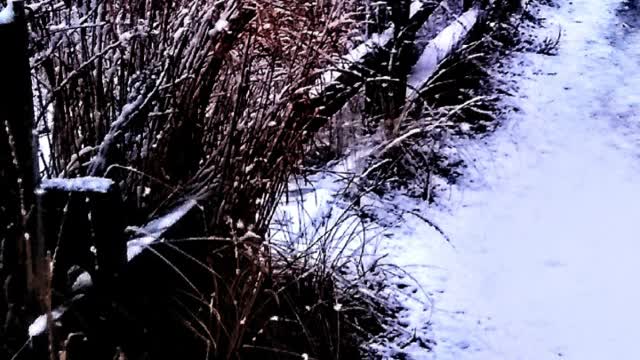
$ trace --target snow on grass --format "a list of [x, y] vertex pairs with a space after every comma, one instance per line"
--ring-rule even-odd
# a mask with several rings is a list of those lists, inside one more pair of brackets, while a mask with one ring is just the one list
[[547, 359], [637, 359], [637, 349], [640, 292], [633, 285], [640, 268], [636, 255], [640, 247], [637, 241], [636, 217], [640, 212], [640, 111], [638, 63], [640, 56], [640, 30], [628, 28], [616, 15], [616, 9], [626, 6], [624, 1], [596, 0], [559, 1], [561, 8], [543, 8], [542, 16], [548, 19], [541, 34], [553, 36], [561, 25], [563, 34], [558, 55], [518, 54], [508, 64], [517, 81], [516, 98], [504, 101], [521, 109], [510, 114], [497, 132], [482, 140], [460, 143], [460, 152], [466, 155], [469, 169], [461, 184], [452, 187], [438, 208], [423, 208], [425, 214], [439, 224], [452, 240], [452, 246], [443, 243], [430, 227], [415, 220], [408, 220], [396, 238], [394, 257], [397, 264], [414, 268], [413, 274], [428, 291], [434, 304], [432, 322], [436, 345], [432, 353], [416, 351], [411, 355], [416, 359], [532, 360]]
[[[436, 345], [428, 344], [428, 339], [407, 342], [397, 338], [377, 349], [387, 357], [448, 360], [637, 359], [640, 292], [634, 284], [640, 269], [636, 224], [640, 208], [640, 104], [639, 88], [640, 30], [632, 20], [640, 16], [637, 11], [623, 20], [615, 13], [631, 9], [625, 1], [560, 0], [560, 8], [541, 8], [548, 27], [541, 29], [541, 37], [555, 35], [559, 25], [564, 31], [557, 56], [518, 54], [508, 61], [509, 72], [495, 75], [516, 81], [515, 98], [504, 100], [506, 107], [514, 106], [520, 110], [510, 113], [496, 132], [480, 140], [459, 141], [458, 152], [467, 159], [468, 168], [462, 181], [441, 194], [439, 206], [431, 206], [399, 194], [372, 201], [405, 210], [401, 225], [390, 229], [391, 235], [377, 250], [390, 255], [385, 260], [406, 269], [427, 293], [427, 299], [407, 296], [401, 322], [418, 336], [431, 335]], [[303, 208], [314, 215], [325, 204], [336, 204], [334, 184], [326, 174], [314, 178], [315, 190], [306, 192]], [[438, 224], [451, 240], [450, 244], [429, 224], [411, 213], [417, 214]], [[396, 279], [394, 286], [402, 286], [407, 279]]]
[[354, 154], [334, 164], [329, 171], [316, 174], [305, 181], [297, 178], [290, 186], [289, 193], [277, 210], [271, 228], [270, 241], [277, 246], [289, 249], [293, 254], [312, 253], [311, 257], [328, 252], [330, 257], [338, 257], [357, 252], [363, 252], [363, 247], [373, 246], [378, 236], [366, 236], [368, 231], [372, 234], [376, 233], [374, 224], [366, 224], [357, 215], [357, 208], [348, 195], [354, 183], [359, 161], [368, 151], [354, 152]]
[[[333, 263], [340, 262], [348, 263], [347, 259], [360, 259], [365, 268], [375, 263], [388, 269], [382, 280], [388, 280], [388, 287], [379, 294], [370, 296], [388, 298], [394, 304], [400, 301], [404, 307], [391, 322], [397, 324], [370, 342], [369, 349], [384, 358], [393, 358], [412, 351], [426, 352], [430, 344], [429, 322], [431, 315], [431, 305], [427, 296], [412, 279], [385, 259], [390, 248], [387, 242], [395, 240], [395, 235], [389, 240], [390, 233], [394, 232], [393, 225], [398, 221], [397, 216], [386, 213], [389, 203], [375, 195], [358, 193], [357, 186], [359, 175], [366, 171], [363, 167], [364, 159], [372, 152], [371, 148], [353, 153], [344, 159], [330, 165], [328, 170], [310, 176], [307, 182], [291, 182], [289, 197], [279, 207], [272, 223], [272, 232], [269, 237], [273, 245], [280, 249], [290, 249], [290, 258], [305, 254], [306, 261]], [[361, 212], [365, 210], [369, 213], [386, 219], [379, 223], [374, 219], [364, 219]], [[403, 199], [391, 205], [400, 207], [405, 203]], [[423, 234], [412, 234], [420, 239]], [[361, 288], [362, 293], [368, 292], [367, 288]], [[355, 198], [359, 199], [356, 206]]]

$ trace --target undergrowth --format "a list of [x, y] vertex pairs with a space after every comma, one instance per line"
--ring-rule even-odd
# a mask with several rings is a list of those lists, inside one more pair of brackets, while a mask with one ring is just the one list
[[[57, 269], [56, 254], [65, 252], [57, 238], [47, 239], [50, 269], [45, 273], [48, 298], [42, 300], [44, 330], [26, 340], [24, 347], [8, 349], [15, 359], [193, 359], [283, 358], [322, 359], [348, 359], [375, 357], [365, 345], [416, 340], [397, 323], [396, 315], [404, 309], [397, 294], [389, 288], [388, 279], [407, 276], [402, 270], [386, 263], [374, 252], [385, 226], [376, 227], [365, 196], [404, 186], [409, 194], [433, 201], [434, 176], [456, 181], [458, 159], [447, 154], [449, 136], [489, 131], [494, 125], [495, 101], [488, 95], [486, 68], [501, 51], [500, 36], [507, 38], [508, 25], [501, 24], [487, 37], [488, 28], [479, 28], [459, 53], [447, 60], [416, 101], [406, 105], [397, 139], [371, 140], [376, 149], [358, 174], [343, 174], [344, 192], [312, 215], [306, 206], [296, 208], [294, 218], [273, 228], [292, 178], [343, 154], [352, 140], [366, 133], [366, 118], [348, 116], [348, 122], [316, 116], [322, 106], [311, 105], [309, 92], [326, 69], [336, 67], [338, 60], [362, 38], [367, 1], [355, 0], [271, 1], [263, 0], [106, 1], [29, 1], [34, 90], [44, 178], [94, 176], [110, 178], [122, 191], [122, 215], [129, 241], [155, 236], [144, 231], [151, 222], [170, 218], [174, 210], [190, 200], [198, 203], [184, 224], [148, 243], [140, 256], [130, 258], [126, 273], [109, 292], [100, 287], [74, 288], [81, 276], [91, 279], [97, 269]], [[64, 204], [62, 225], [78, 210]], [[418, 122], [423, 131], [404, 133]], [[351, 111], [363, 101], [356, 96]], [[84, 213], [74, 217], [92, 218]], [[85, 237], [94, 236], [88, 228]]]
[[[557, 35], [542, 39], [533, 38], [524, 31], [526, 27], [537, 26], [540, 20], [534, 13], [534, 4], [520, 12], [506, 15], [499, 6], [488, 12], [487, 17], [473, 29], [462, 47], [440, 65], [438, 70], [420, 92], [420, 99], [405, 105], [405, 116], [399, 134], [406, 134], [401, 141], [394, 140], [391, 147], [387, 146], [383, 152], [378, 152], [368, 161], [368, 167], [376, 170], [368, 171], [368, 181], [364, 183], [372, 186], [377, 194], [383, 195], [391, 190], [401, 189], [404, 194], [431, 202], [436, 200], [439, 188], [455, 183], [465, 170], [465, 159], [457, 152], [455, 144], [456, 139], [479, 137], [492, 132], [500, 123], [499, 119], [506, 113], [518, 110], [511, 108], [501, 100], [511, 95], [514, 84], [510, 76], [504, 72], [503, 67], [515, 52], [532, 52], [547, 55], [554, 55], [561, 41], [561, 30]], [[417, 125], [423, 129], [417, 132], [407, 132]]]

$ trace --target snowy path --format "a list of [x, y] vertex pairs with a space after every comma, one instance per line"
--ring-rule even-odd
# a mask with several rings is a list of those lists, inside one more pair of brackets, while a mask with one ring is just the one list
[[453, 188], [440, 209], [424, 209], [427, 216], [436, 221], [452, 239], [453, 247], [437, 239], [437, 234], [418, 220], [407, 218], [406, 234], [394, 244], [399, 265], [408, 265], [423, 286], [429, 290], [435, 305], [431, 320], [437, 344], [433, 353], [414, 351], [416, 359], [544, 360], [548, 359], [597, 360], [605, 359], [628, 360], [640, 359], [640, 226], [640, 28], [640, 10], [627, 9], [622, 0], [560, 0], [560, 8], [543, 8], [542, 13], [548, 20], [546, 33], [551, 34], [561, 25], [564, 34], [557, 57], [528, 54], [517, 56], [510, 65], [518, 74], [515, 104], [521, 111], [513, 113], [502, 128], [485, 140], [464, 144], [464, 156], [472, 165], [464, 183]]

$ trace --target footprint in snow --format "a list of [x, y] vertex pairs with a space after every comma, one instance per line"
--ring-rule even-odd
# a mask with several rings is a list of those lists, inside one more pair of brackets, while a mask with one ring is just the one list
[[544, 262], [544, 264], [545, 266], [551, 268], [558, 268], [566, 266], [566, 264], [560, 261], [551, 259], [549, 259]]

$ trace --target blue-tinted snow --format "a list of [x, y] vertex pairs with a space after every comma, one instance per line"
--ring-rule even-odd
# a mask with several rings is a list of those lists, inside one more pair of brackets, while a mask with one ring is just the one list
[[189, 200], [169, 213], [151, 221], [146, 225], [137, 231], [142, 235], [135, 239], [128, 241], [127, 246], [127, 257], [129, 261], [138, 255], [146, 248], [150, 245], [158, 241], [160, 241], [165, 232], [179, 221], [190, 211], [197, 206], [197, 202], [194, 200]]
[[12, 22], [13, 22], [15, 16], [13, 8], [13, 1], [9, 1], [6, 7], [0, 11], [0, 24], [8, 24]]
[[72, 178], [68, 179], [64, 178], [56, 178], [43, 180], [41, 187], [46, 190], [46, 189], [74, 192], [87, 192], [108, 193], [114, 185], [113, 181], [109, 179], [98, 177], [81, 177], [77, 178]]
[[[411, 335], [432, 337], [436, 343], [431, 352], [416, 342], [402, 347], [395, 341], [377, 349], [388, 357], [401, 355], [411, 359], [468, 360], [530, 360], [553, 359], [590, 360], [612, 359], [631, 360], [639, 358], [637, 347], [640, 318], [640, 291], [636, 285], [640, 269], [637, 221], [640, 208], [640, 13], [632, 0], [557, 0], [559, 7], [540, 6], [546, 27], [530, 31], [553, 38], [561, 26], [563, 35], [557, 57], [537, 54], [516, 54], [505, 63], [509, 71], [492, 70], [499, 79], [513, 83], [514, 98], [503, 99], [506, 108], [514, 106], [521, 110], [506, 115], [499, 130], [481, 139], [458, 141], [456, 151], [470, 165], [461, 182], [440, 194], [438, 206], [431, 206], [396, 194], [394, 200], [362, 199], [369, 202], [411, 210], [436, 223], [452, 240], [449, 244], [435, 228], [417, 217], [408, 214], [379, 251], [390, 254], [385, 260], [404, 267], [428, 293], [428, 309], [418, 295], [405, 301], [408, 311], [399, 315]], [[300, 217], [323, 218], [331, 224], [335, 215], [323, 216], [331, 206], [336, 209], [334, 175], [314, 176], [313, 192], [306, 191], [301, 206], [285, 205], [294, 234], [302, 232]]]

